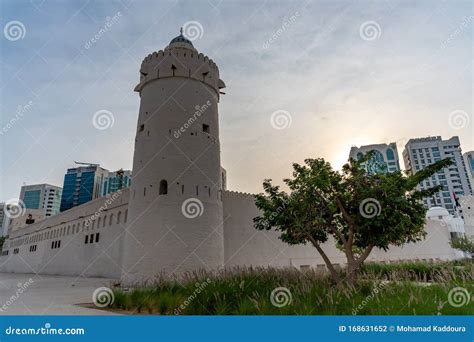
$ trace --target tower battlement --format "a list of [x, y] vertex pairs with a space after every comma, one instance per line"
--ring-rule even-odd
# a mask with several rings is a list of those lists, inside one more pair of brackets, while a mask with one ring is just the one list
[[163, 50], [156, 51], [150, 54], [143, 60], [140, 70], [140, 83], [135, 87], [135, 91], [140, 92], [144, 85], [150, 82], [161, 78], [178, 77], [190, 78], [204, 83], [214, 89], [219, 96], [220, 89], [225, 88], [225, 83], [219, 78], [219, 70], [215, 62], [207, 56], [197, 51], [190, 42], [172, 42]]

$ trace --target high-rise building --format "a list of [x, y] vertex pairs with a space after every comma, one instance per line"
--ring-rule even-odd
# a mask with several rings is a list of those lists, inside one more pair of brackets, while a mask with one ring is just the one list
[[421, 189], [427, 189], [440, 184], [443, 187], [441, 191], [432, 196], [432, 198], [424, 198], [423, 203], [428, 208], [436, 206], [445, 207], [451, 214], [455, 214], [456, 203], [458, 198], [471, 193], [471, 189], [460, 145], [459, 138], [456, 136], [444, 141], [439, 135], [435, 137], [430, 137], [411, 139], [408, 141], [403, 152], [405, 167], [412, 175], [429, 165], [446, 158], [451, 158], [454, 163], [449, 167], [439, 171], [430, 178], [425, 180], [419, 185]]
[[474, 151], [471, 151], [464, 153], [463, 158], [464, 156], [464, 161], [465, 163], [468, 176], [470, 182], [471, 190], [471, 194], [474, 194]]
[[7, 227], [7, 221], [8, 219], [5, 214], [5, 203], [1, 202], [0, 203], [0, 236], [4, 236], [7, 235], [6, 229]]
[[370, 160], [363, 164], [368, 173], [393, 172], [400, 171], [398, 152], [397, 148], [396, 143], [393, 142], [389, 144], [380, 144], [366, 145], [358, 147], [355, 146], [351, 147], [350, 153], [349, 157], [355, 160], [361, 159], [366, 153], [371, 152], [374, 154]]
[[52, 216], [60, 212], [60, 206], [62, 194], [62, 188], [60, 187], [48, 184], [36, 184], [34, 185], [25, 185], [21, 187], [20, 195], [20, 199], [25, 207], [26, 209], [30, 209], [41, 210], [46, 217]]
[[82, 166], [68, 169], [64, 179], [63, 192], [60, 209], [61, 212], [82, 204], [86, 203], [96, 198], [101, 197], [104, 185], [104, 182], [109, 172], [109, 171], [98, 166], [100, 165], [92, 164], [88, 166]]
[[131, 183], [131, 170], [125, 170], [121, 169], [114, 172], [109, 172], [105, 178], [102, 191], [102, 196], [105, 196], [111, 193], [116, 192], [121, 189], [130, 187]]

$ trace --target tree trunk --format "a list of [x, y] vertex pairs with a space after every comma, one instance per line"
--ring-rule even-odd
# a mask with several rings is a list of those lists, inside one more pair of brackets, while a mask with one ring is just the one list
[[352, 245], [346, 246], [345, 251], [346, 252], [347, 264], [346, 276], [349, 283], [353, 286], [356, 284], [358, 276], [357, 274], [361, 265], [366, 259], [369, 255], [373, 248], [373, 245], [370, 245], [366, 248], [358, 259], [354, 258], [354, 255], [352, 249]]
[[332, 264], [330, 260], [324, 252], [316, 240], [315, 240], [311, 237], [309, 237], [309, 239], [313, 245], [318, 251], [319, 253], [322, 257], [325, 262], [328, 269], [329, 270], [334, 282], [336, 283], [340, 283], [341, 279], [338, 273]]
[[358, 268], [355, 262], [353, 261], [349, 262], [348, 260], [347, 269], [346, 273], [347, 272], [346, 276], [348, 281], [350, 285], [355, 286], [357, 281], [357, 274]]

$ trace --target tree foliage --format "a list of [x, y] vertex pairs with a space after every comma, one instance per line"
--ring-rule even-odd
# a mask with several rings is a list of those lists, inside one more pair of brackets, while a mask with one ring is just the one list
[[357, 271], [374, 247], [387, 251], [391, 245], [401, 246], [406, 243], [420, 241], [425, 235], [424, 227], [426, 210], [420, 200], [430, 196], [441, 190], [439, 185], [426, 190], [416, 189], [419, 183], [452, 163], [449, 159], [442, 160], [430, 165], [413, 175], [405, 175], [401, 172], [369, 174], [363, 166], [373, 156], [369, 153], [357, 161], [352, 159], [344, 165], [341, 172], [334, 171], [330, 164], [323, 159], [306, 159], [303, 165], [293, 163], [293, 178], [283, 180], [290, 190], [284, 192], [269, 179], [263, 182], [264, 193], [256, 195], [256, 205], [261, 211], [261, 215], [253, 219], [257, 230], [267, 230], [274, 229], [280, 233], [280, 239], [290, 245], [311, 244], [319, 251], [335, 281], [341, 281], [340, 277], [322, 247], [331, 236], [344, 252], [347, 259], [347, 275], [349, 281], [354, 282]]
[[473, 239], [466, 236], [462, 236], [454, 239], [451, 242], [451, 247], [470, 254], [471, 256], [474, 255], [474, 243]]
[[0, 236], [0, 251], [2, 250], [3, 246], [4, 243], [7, 238], [7, 236]]

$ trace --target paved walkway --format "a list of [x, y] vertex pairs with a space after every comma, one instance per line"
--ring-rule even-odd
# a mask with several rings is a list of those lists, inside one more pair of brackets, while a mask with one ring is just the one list
[[90, 309], [82, 307], [76, 304], [93, 303], [92, 296], [95, 290], [100, 287], [111, 287], [113, 280], [102, 278], [79, 278], [71, 276], [58, 276], [27, 274], [0, 273], [0, 315], [112, 315], [113, 313], [102, 310]]

